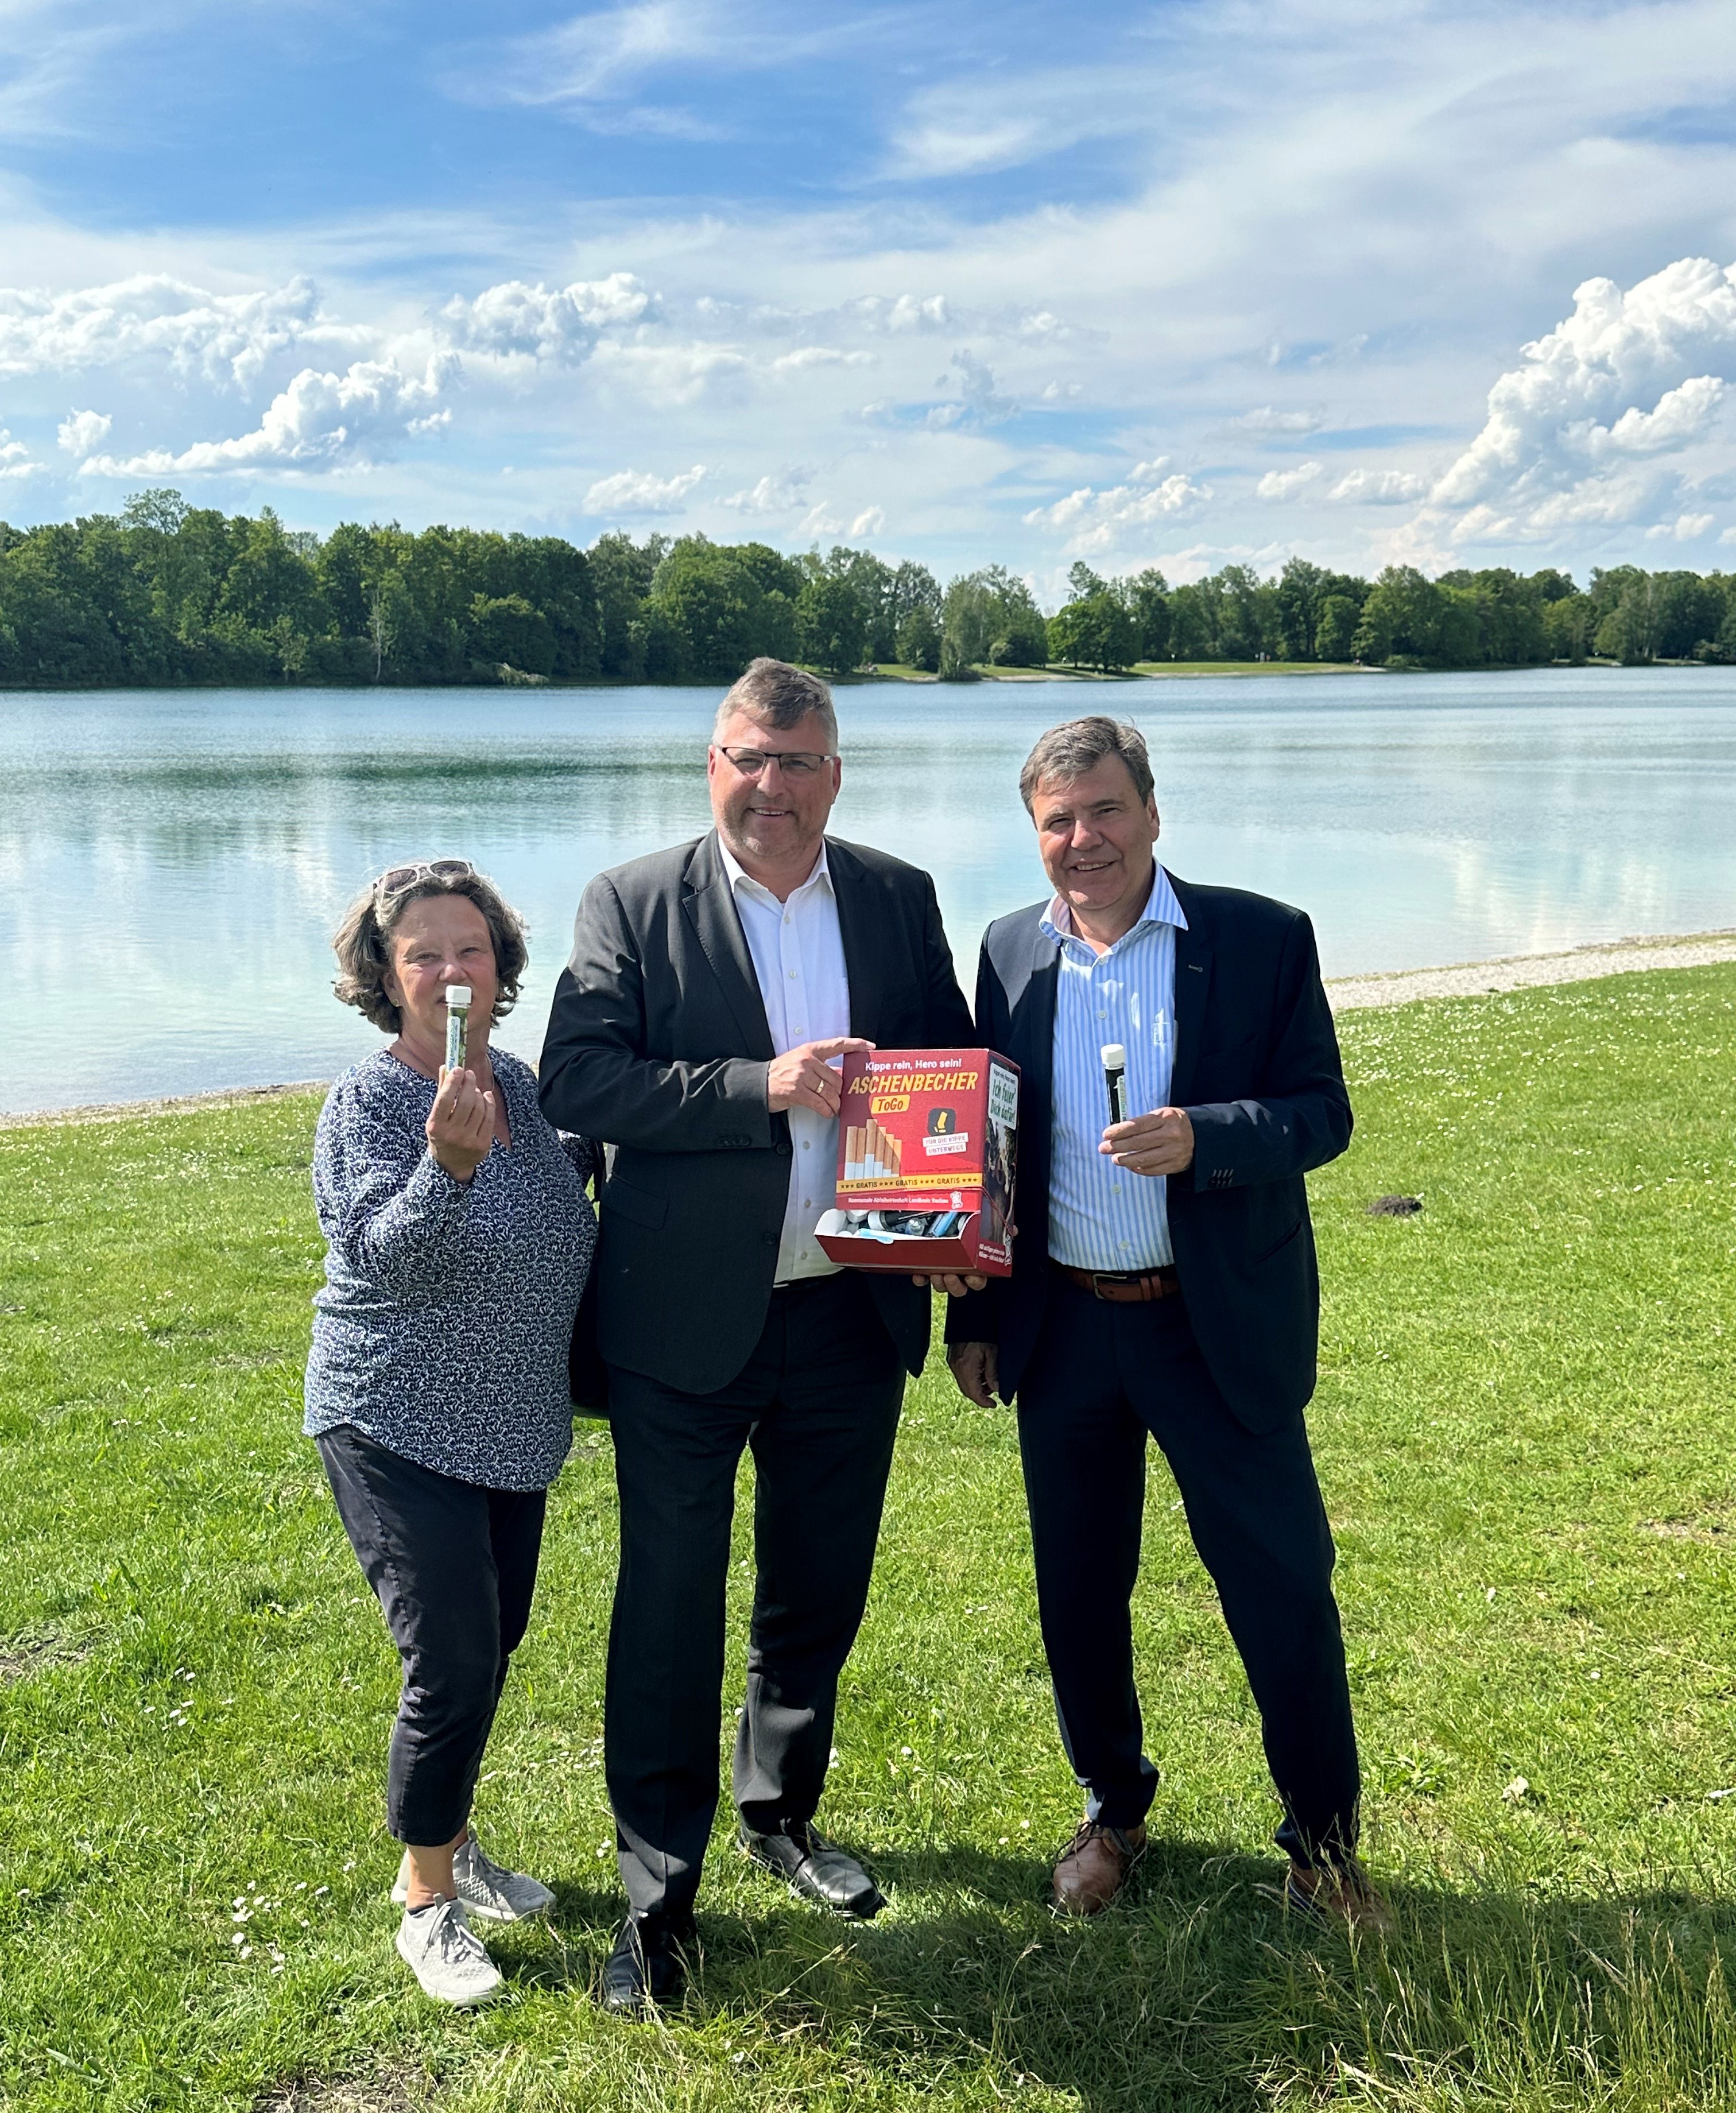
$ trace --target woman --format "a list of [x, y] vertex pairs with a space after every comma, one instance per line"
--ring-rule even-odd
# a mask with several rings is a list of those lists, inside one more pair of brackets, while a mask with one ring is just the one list
[[[406, 1850], [392, 1897], [405, 1907], [396, 1946], [429, 1996], [460, 2006], [487, 2000], [503, 1983], [468, 1917], [509, 1921], [547, 1909], [554, 1895], [537, 1880], [494, 1864], [468, 1828], [473, 1791], [510, 1657], [528, 1622], [546, 1495], [571, 1444], [568, 1344], [596, 1240], [596, 1221], [584, 1188], [594, 1150], [584, 1139], [560, 1137], [541, 1114], [530, 1067], [490, 1046], [490, 1029], [514, 1002], [527, 956], [523, 924], [489, 881], [462, 860], [443, 860], [391, 869], [350, 906], [335, 938], [338, 994], [394, 1039], [335, 1083], [318, 1122], [313, 1174], [316, 1206], [329, 1248], [306, 1377], [306, 1431], [316, 1440], [351, 1545], [381, 1603], [403, 1663], [401, 1699], [390, 1754], [387, 1822]], [[447, 985], [472, 991], [465, 1061], [445, 1072]]]

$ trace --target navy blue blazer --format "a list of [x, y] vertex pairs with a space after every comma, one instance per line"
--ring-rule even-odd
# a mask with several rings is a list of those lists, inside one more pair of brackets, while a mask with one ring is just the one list
[[[1194, 1166], [1167, 1182], [1168, 1217], [1176, 1266], [1190, 1321], [1208, 1367], [1240, 1422], [1255, 1433], [1274, 1429], [1302, 1410], [1315, 1388], [1319, 1282], [1304, 1175], [1345, 1150], [1353, 1117], [1310, 922], [1302, 911], [1250, 892], [1186, 883], [1169, 875], [1189, 924], [1176, 936], [1176, 1048], [1170, 1104], [1186, 1109], [1195, 1129]], [[1001, 1397], [1012, 1400], [1039, 1335], [1051, 1279], [1047, 1247], [1053, 1036], [1059, 950], [1039, 929], [1046, 903], [1024, 908], [991, 925], [982, 941], [975, 1003], [976, 1035], [1021, 1067], [1013, 1275], [978, 1294], [949, 1302], [948, 1339], [996, 1341]]]

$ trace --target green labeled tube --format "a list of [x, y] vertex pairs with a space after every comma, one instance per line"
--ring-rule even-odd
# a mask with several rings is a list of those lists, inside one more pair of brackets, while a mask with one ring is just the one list
[[464, 1066], [467, 1055], [468, 1017], [472, 1001], [472, 987], [457, 984], [446, 986], [445, 995], [447, 1011], [445, 1068], [450, 1074]]

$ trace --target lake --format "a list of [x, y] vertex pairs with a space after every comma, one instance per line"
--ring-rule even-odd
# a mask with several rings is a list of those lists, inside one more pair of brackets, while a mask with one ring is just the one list
[[[489, 871], [531, 920], [533, 961], [519, 1008], [501, 1030], [507, 1046], [534, 1056], [579, 892], [594, 871], [708, 827], [702, 759], [716, 691], [686, 689], [0, 693], [0, 932], [15, 988], [2, 1108], [17, 1111], [328, 1075], [378, 1044], [377, 1034], [331, 998], [328, 936], [349, 897], [387, 863], [456, 853]], [[931, 869], [967, 993], [984, 924], [1046, 892], [1016, 783], [1019, 762], [1044, 726], [1096, 709], [1135, 719], [1151, 744], [1164, 831], [1159, 855], [1181, 875], [1275, 893], [1313, 914], [1327, 974], [1442, 964], [1640, 934], [1736, 926], [1736, 669], [1597, 669], [1423, 677], [1304, 677], [949, 686], [865, 683], [838, 692], [846, 774], [834, 827]]]

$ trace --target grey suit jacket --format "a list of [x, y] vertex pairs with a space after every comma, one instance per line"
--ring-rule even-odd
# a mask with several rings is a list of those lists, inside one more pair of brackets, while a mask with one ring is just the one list
[[[615, 1146], [614, 1167], [601, 1198], [601, 1238], [593, 1265], [599, 1346], [604, 1360], [692, 1394], [714, 1391], [738, 1374], [757, 1342], [769, 1307], [788, 1193], [792, 1145], [788, 1117], [767, 1107], [766, 1070], [775, 1051], [715, 833], [597, 875], [578, 910], [573, 954], [558, 983], [541, 1065], [541, 1103], [552, 1122]], [[971, 1047], [975, 1037], [957, 979], [929, 874], [874, 850], [828, 838], [828, 863], [838, 901], [853, 1032], [885, 1047]], [[921, 1371], [929, 1342], [930, 1294], [901, 1276], [870, 1279], [875, 1300], [909, 1371]]]

